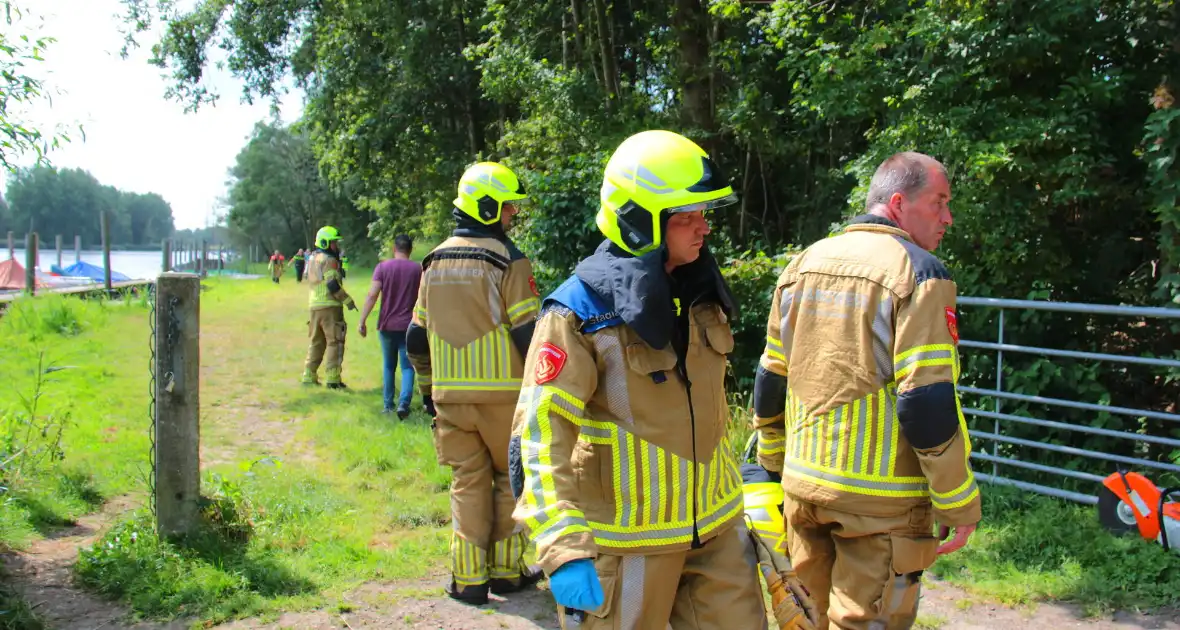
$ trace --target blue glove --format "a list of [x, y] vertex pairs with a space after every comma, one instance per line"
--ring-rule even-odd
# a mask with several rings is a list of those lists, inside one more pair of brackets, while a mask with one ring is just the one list
[[601, 585], [592, 560], [583, 558], [562, 564], [550, 577], [549, 586], [557, 603], [565, 607], [585, 611], [595, 610], [602, 606], [604, 597]]

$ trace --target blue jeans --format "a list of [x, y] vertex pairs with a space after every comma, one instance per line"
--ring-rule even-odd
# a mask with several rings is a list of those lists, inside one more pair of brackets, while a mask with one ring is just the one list
[[[398, 407], [409, 408], [413, 392], [414, 380], [415, 373], [406, 352], [406, 331], [379, 331], [384, 361], [383, 387], [384, 405], [385, 409], [393, 409], [395, 369], [400, 364], [401, 372], [401, 381], [400, 394], [398, 398]], [[396, 366], [394, 358], [395, 352], [398, 358]]]

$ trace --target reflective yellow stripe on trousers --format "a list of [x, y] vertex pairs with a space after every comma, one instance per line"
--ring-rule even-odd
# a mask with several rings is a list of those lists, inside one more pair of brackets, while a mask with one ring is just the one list
[[[548, 450], [529, 444], [530, 436], [548, 437], [550, 415], [555, 413], [579, 426], [581, 440], [610, 447], [615, 511], [613, 522], [587, 522], [599, 547], [623, 549], [691, 542], [693, 533], [692, 492], [696, 489], [696, 525], [699, 536], [705, 536], [740, 513], [742, 506], [742, 489], [739, 469], [727, 438], [723, 439], [714, 452], [709, 464], [694, 464], [633, 436], [616, 425], [585, 418], [583, 404], [559, 389], [541, 386], [523, 396], [529, 405], [527, 426], [522, 434], [522, 453], [526, 465], [542, 482], [525, 484], [526, 503], [535, 515], [529, 522], [537, 539], [540, 525], [542, 535], [559, 528], [563, 531], [584, 531], [585, 515], [579, 511], [569, 510], [548, 514], [557, 498], [547, 496], [546, 474], [551, 485], [552, 463], [543, 460]], [[534, 450], [538, 453], [534, 461], [528, 454]]]

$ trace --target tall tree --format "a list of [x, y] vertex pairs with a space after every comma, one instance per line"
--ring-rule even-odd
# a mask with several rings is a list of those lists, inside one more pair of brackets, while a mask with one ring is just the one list
[[228, 200], [229, 205], [228, 224], [237, 233], [239, 242], [261, 245], [266, 251], [279, 250], [288, 253], [313, 245], [315, 232], [324, 225], [331, 224], [340, 229], [345, 238], [345, 246], [349, 251], [367, 255], [373, 252], [365, 237], [369, 217], [344, 196], [332, 191], [320, 175], [307, 138], [301, 133], [282, 126], [258, 122], [248, 143], [238, 154], [235, 165], [230, 169], [231, 183]]
[[78, 235], [89, 245], [96, 246], [101, 242], [101, 212], [108, 212], [111, 243], [118, 246], [151, 246], [172, 235], [174, 227], [171, 205], [158, 194], [126, 193], [102, 184], [89, 173], [80, 169], [56, 169], [44, 166], [17, 170], [9, 183], [7, 195], [10, 206], [8, 213], [0, 213], [0, 231], [11, 230], [20, 234], [31, 228], [43, 235], [58, 234], [65, 236]]
[[23, 116], [31, 105], [46, 99], [47, 85], [30, 71], [30, 65], [42, 62], [45, 50], [56, 40], [51, 37], [36, 34], [26, 28], [32, 15], [12, 0], [1, 0], [0, 6], [5, 26], [0, 32], [0, 167], [13, 172], [16, 168], [16, 159], [31, 152], [40, 165], [50, 150], [69, 140], [69, 134], [62, 130], [47, 131], [31, 125]]

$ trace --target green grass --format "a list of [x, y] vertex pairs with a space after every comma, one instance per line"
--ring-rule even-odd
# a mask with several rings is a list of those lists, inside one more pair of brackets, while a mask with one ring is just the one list
[[[365, 581], [411, 579], [444, 569], [449, 533], [448, 471], [437, 465], [427, 419], [418, 407], [407, 422], [382, 414], [380, 347], [375, 335], [363, 340], [356, 333], [357, 313], [351, 312], [343, 375], [352, 390], [344, 394], [298, 384], [306, 348], [306, 287], [288, 276], [277, 286], [265, 279], [247, 281], [211, 278], [204, 282], [201, 306], [203, 525], [185, 541], [159, 541], [153, 533], [150, 515], [143, 508], [122, 518], [81, 554], [76, 570], [82, 584], [127, 604], [139, 617], [190, 617], [201, 623], [335, 605], [346, 592]], [[38, 363], [46, 387], [39, 411], [70, 418], [63, 437], [64, 457], [12, 482], [0, 506], [0, 545], [18, 548], [118, 496], [145, 497], [148, 448], [148, 311], [136, 298], [120, 303], [57, 298], [18, 302], [0, 321], [0, 373], [0, 410], [17, 408], [37, 383]], [[1180, 557], [1138, 538], [1113, 539], [1099, 527], [1093, 509], [985, 485], [985, 521], [966, 549], [939, 560], [932, 571], [982, 597], [1013, 603], [1058, 599], [1084, 601], [1090, 610], [1175, 604], [1180, 585]], [[746, 401], [735, 397], [732, 436], [735, 450], [744, 448]], [[370, 277], [355, 269], [345, 285], [361, 302]], [[45, 366], [70, 367], [45, 374]]]
[[[118, 522], [90, 548], [82, 551], [76, 570], [82, 584], [126, 603], [137, 615], [154, 618], [189, 617], [206, 624], [246, 616], [322, 607], [364, 581], [418, 578], [443, 568], [449, 539], [449, 472], [436, 464], [428, 419], [418, 409], [405, 423], [381, 413], [381, 354], [375, 333], [365, 340], [355, 333], [358, 313], [348, 312], [349, 329], [343, 374], [352, 391], [342, 393], [298, 384], [307, 345], [306, 286], [286, 276], [278, 287], [266, 279], [248, 281], [212, 278], [205, 281], [201, 305], [201, 416], [204, 508], [202, 528], [182, 541], [161, 541], [154, 536], [150, 514], [141, 509]], [[147, 462], [147, 319], [111, 308], [105, 329], [118, 328], [125, 336], [142, 327], [142, 344], [125, 347], [114, 335], [89, 331], [72, 340], [95, 346], [85, 369], [112, 372], [105, 380], [119, 377], [109, 357], [119, 356], [143, 376], [133, 389], [126, 422], [118, 426], [116, 442], [138, 428], [144, 439], [115, 447], [110, 442], [100, 447], [116, 459]], [[95, 460], [84, 467], [106, 495], [144, 489], [141, 477], [110, 481], [120, 475], [116, 462]], [[370, 277], [354, 269], [345, 284], [356, 300], [362, 300]]]
[[1115, 609], [1152, 608], [1180, 604], [1180, 554], [1164, 551], [1161, 546], [1136, 536], [1114, 537], [1099, 525], [1095, 508], [1020, 492], [1013, 489], [984, 485], [984, 508], [982, 524], [966, 548], [940, 558], [932, 569], [935, 574], [978, 595], [1013, 604], [1023, 604], [1041, 600], [1066, 600], [1082, 603], [1090, 614], [1106, 613]]
[[28, 603], [16, 593], [4, 582], [0, 580], [0, 630], [44, 630], [44, 623]]
[[10, 467], [3, 470], [6, 491], [0, 504], [0, 547], [19, 548], [49, 528], [70, 523], [102, 504], [102, 498], [139, 491], [148, 460], [147, 351], [147, 310], [142, 301], [134, 299], [121, 303], [56, 296], [16, 301], [0, 320], [0, 375], [0, 415], [5, 419], [2, 439], [21, 438], [27, 407], [41, 387], [36, 416], [43, 419], [50, 417], [65, 424], [61, 444], [65, 458], [18, 471]]

